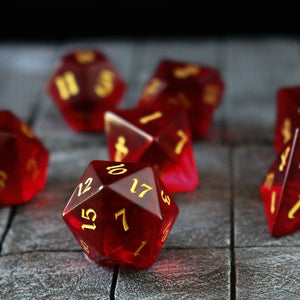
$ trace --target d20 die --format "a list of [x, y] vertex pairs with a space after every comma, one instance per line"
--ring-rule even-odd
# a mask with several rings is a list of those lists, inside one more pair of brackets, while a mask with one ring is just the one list
[[79, 131], [99, 131], [103, 130], [103, 115], [106, 110], [115, 108], [118, 105], [125, 90], [125, 84], [111, 63], [101, 52], [92, 50], [82, 50], [69, 53], [64, 56], [57, 67], [50, 79], [47, 88], [48, 92], [59, 108], [65, 119], [72, 129]]
[[178, 208], [172, 197], [163, 184], [154, 170], [150, 165], [139, 163], [123, 163], [104, 161], [92, 161], [85, 171], [63, 212], [63, 219], [89, 258], [95, 262], [108, 264], [113, 262], [125, 266], [130, 266], [140, 268], [145, 268], [151, 266], [157, 257], [178, 215]]
[[159, 174], [164, 184], [170, 192], [180, 192], [194, 190], [198, 184], [198, 174], [193, 154], [190, 130], [185, 110], [174, 109], [165, 109], [153, 111], [148, 109], [140, 109], [136, 108], [115, 112], [106, 112], [105, 117], [105, 130], [110, 160], [125, 162], [143, 162], [152, 164]]
[[279, 152], [281, 151], [292, 137], [294, 132], [295, 128], [300, 127], [300, 86], [296, 87], [292, 87], [282, 88], [278, 90], [277, 97], [277, 114], [275, 130], [274, 145], [276, 151]]
[[159, 109], [166, 106], [176, 106], [187, 110], [193, 138], [203, 138], [207, 135], [214, 112], [221, 100], [224, 90], [225, 85], [220, 75], [217, 70], [210, 67], [193, 64], [189, 64], [168, 60], [162, 60], [153, 75], [146, 85], [139, 101], [139, 107], [151, 106], [152, 108]]
[[31, 199], [34, 195], [44, 188], [46, 182], [49, 157], [48, 151], [25, 123], [21, 121], [9, 111], [0, 111], [0, 206], [4, 206], [20, 204], [24, 203]]
[[264, 203], [266, 216], [271, 234], [276, 237], [291, 233], [300, 229], [300, 163], [300, 134], [299, 129], [296, 128], [294, 136], [286, 145], [286, 146], [278, 156], [271, 167], [260, 187], [261, 195]]

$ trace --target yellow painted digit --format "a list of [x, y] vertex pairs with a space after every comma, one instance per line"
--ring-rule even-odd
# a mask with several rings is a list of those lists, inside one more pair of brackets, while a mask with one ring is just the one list
[[97, 80], [94, 90], [97, 96], [101, 98], [107, 97], [108, 96], [113, 92], [114, 88], [113, 79], [114, 81], [114, 73], [110, 70], [101, 70], [99, 74]]
[[276, 201], [276, 191], [273, 191], [271, 195], [271, 206], [270, 210], [272, 214], [275, 212], [276, 205], [275, 207]]
[[285, 118], [283, 124], [281, 131], [281, 133], [283, 137], [283, 143], [285, 144], [290, 140], [291, 136], [291, 120], [289, 118]]
[[79, 94], [79, 87], [76, 81], [75, 75], [70, 71], [66, 71], [62, 76], [57, 76], [55, 80], [55, 83], [59, 92], [60, 96], [63, 100], [69, 100], [69, 98], [78, 94]]
[[120, 215], [124, 215], [122, 217], [122, 222], [124, 231], [128, 231], [129, 229], [129, 227], [127, 223], [125, 214], [126, 212], [125, 208], [124, 208], [119, 211], [115, 213], [115, 220], [117, 220]]
[[1, 191], [5, 188], [6, 184], [6, 181], [8, 176], [6, 172], [2, 170], [0, 170], [0, 191]]
[[88, 178], [85, 182], [84, 184], [86, 185], [83, 191], [82, 192], [83, 184], [84, 183], [80, 183], [78, 186], [78, 192], [77, 196], [80, 196], [85, 193], [91, 189], [91, 186], [90, 186], [93, 180], [93, 178]]
[[300, 206], [300, 195], [298, 196], [298, 200], [297, 202], [292, 208], [289, 212], [288, 214], [288, 218], [291, 219], [295, 219], [295, 213], [299, 210]]
[[135, 256], [139, 255], [139, 253], [146, 244], [146, 241], [142, 241], [141, 244], [134, 254]]
[[80, 240], [80, 244], [85, 252], [89, 253], [89, 248], [86, 242], [82, 240]]
[[88, 64], [94, 61], [96, 57], [95, 53], [92, 51], [79, 51], [75, 53], [75, 59], [76, 59], [78, 63], [83, 64]]
[[164, 195], [164, 191], [162, 189], [161, 191], [161, 197], [164, 203], [167, 203], [170, 207], [170, 197], [168, 195]]
[[288, 156], [290, 151], [290, 147], [287, 147], [283, 153], [282, 152], [280, 159], [281, 157], [281, 163], [279, 167], [279, 171], [283, 171], [284, 167], [286, 164]]
[[216, 105], [218, 101], [219, 89], [218, 87], [212, 84], [208, 84], [210, 85], [206, 85], [204, 92], [203, 99], [204, 103], [212, 105]]
[[119, 136], [115, 145], [116, 152], [115, 154], [115, 158], [114, 160], [118, 162], [122, 161], [124, 157], [128, 154], [129, 150], [128, 149], [125, 145], [126, 140], [123, 136]]
[[28, 125], [25, 123], [21, 123], [21, 130], [27, 137], [31, 138], [35, 137], [35, 135]]
[[162, 82], [161, 80], [157, 78], [153, 78], [145, 88], [143, 94], [144, 99], [148, 99], [151, 96], [157, 93], [160, 88], [162, 84]]
[[275, 175], [272, 171], [271, 173], [267, 174], [266, 178], [263, 184], [263, 186], [267, 188], [271, 188], [273, 184]]
[[147, 124], [147, 123], [162, 117], [163, 116], [162, 112], [158, 111], [156, 112], [155, 112], [152, 114], [145, 116], [141, 118], [140, 118], [139, 122], [142, 124]]
[[30, 159], [27, 164], [26, 167], [27, 171], [32, 173], [32, 176], [33, 180], [36, 180], [38, 177], [40, 173], [40, 171], [38, 167], [37, 162], [35, 159]]
[[177, 144], [175, 148], [175, 153], [179, 155], [182, 151], [184, 146], [188, 140], [188, 137], [183, 130], [179, 130], [175, 133], [180, 137], [180, 141]]
[[106, 168], [107, 171], [108, 169], [108, 174], [113, 175], [119, 175], [123, 174], [127, 172], [127, 169], [123, 167], [126, 165], [122, 164], [118, 164], [120, 165], [111, 166]]
[[179, 67], [174, 69], [173, 74], [176, 78], [183, 79], [187, 78], [188, 77], [196, 75], [200, 72], [201, 68], [195, 65], [185, 65], [187, 66]]
[[[153, 188], [148, 185], [144, 183], [140, 186], [147, 188], [141, 192], [140, 193], [138, 196], [139, 198], [143, 198], [145, 194], [149, 191], [153, 189]], [[136, 193], [136, 190], [135, 190], [138, 183], [138, 180], [139, 179], [135, 178], [132, 180], [134, 181], [130, 189], [131, 193]]]
[[175, 97], [171, 97], [168, 99], [168, 103], [174, 105], [179, 105], [186, 109], [189, 109], [191, 107], [191, 103], [187, 96], [182, 92], [178, 92], [178, 93]]
[[165, 239], [166, 241], [168, 234], [169, 236], [170, 228], [170, 227], [172, 223], [172, 221], [169, 221], [167, 225], [163, 231], [162, 238], [161, 237], [161, 242], [165, 242]]
[[[87, 209], [85, 212], [85, 209], [81, 209], [81, 217], [85, 219], [89, 220], [93, 222], [96, 220], [97, 216], [96, 212], [92, 209]], [[81, 228], [82, 230], [87, 229], [95, 230], [96, 229], [96, 225], [94, 222], [92, 225], [88, 224], [82, 224]], [[89, 216], [92, 215], [91, 217]]]

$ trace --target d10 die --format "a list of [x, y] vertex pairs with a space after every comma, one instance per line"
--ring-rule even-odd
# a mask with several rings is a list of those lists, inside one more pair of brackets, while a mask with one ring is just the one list
[[105, 117], [105, 128], [110, 160], [119, 161], [136, 162], [138, 161], [152, 164], [159, 174], [164, 184], [170, 192], [176, 192], [189, 191], [195, 189], [198, 184], [198, 173], [194, 159], [191, 140], [191, 136], [186, 114], [184, 110], [173, 109], [151, 111], [147, 109], [130, 109], [116, 112], [106, 112]]
[[261, 196], [264, 202], [266, 216], [271, 234], [276, 237], [291, 233], [300, 229], [300, 164], [300, 134], [299, 129], [296, 129], [294, 136], [278, 156], [271, 167], [260, 187]]
[[173, 225], [178, 214], [178, 208], [172, 197], [163, 184], [152, 167], [141, 163], [123, 163], [104, 161], [92, 161], [85, 171], [63, 212], [63, 219], [89, 258], [99, 263], [109, 263], [114, 262], [121, 265], [145, 268], [153, 264], [161, 249]]
[[103, 130], [103, 115], [106, 110], [112, 109], [118, 105], [125, 90], [125, 84], [115, 69], [106, 57], [101, 53], [97, 51], [85, 50], [87, 51], [78, 51], [70, 53], [64, 56], [51, 78], [48, 84], [48, 92], [61, 111], [70, 127], [77, 131], [99, 131]]
[[24, 203], [31, 199], [37, 193], [44, 188], [47, 176], [49, 153], [27, 125], [21, 121], [9, 111], [0, 111], [0, 206], [14, 205]]
[[283, 88], [278, 91], [277, 96], [277, 114], [275, 132], [274, 145], [277, 152], [281, 151], [292, 137], [294, 132], [295, 128], [300, 127], [300, 86], [296, 87]]
[[161, 110], [161, 107], [170, 106], [180, 107], [187, 110], [189, 118], [193, 138], [203, 138], [207, 135], [213, 114], [220, 102], [224, 91], [224, 84], [217, 70], [209, 67], [167, 60], [163, 60], [159, 64], [152, 77], [146, 85], [143, 93], [139, 101], [139, 107], [151, 106]]

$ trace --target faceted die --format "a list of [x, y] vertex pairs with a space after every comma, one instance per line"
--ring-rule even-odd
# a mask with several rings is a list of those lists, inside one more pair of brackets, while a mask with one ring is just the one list
[[31, 199], [34, 195], [44, 188], [46, 182], [49, 157], [48, 151], [25, 123], [21, 121], [9, 111], [0, 111], [0, 206], [4, 206], [20, 204], [24, 203]]
[[292, 137], [294, 132], [295, 128], [300, 127], [300, 86], [294, 87], [281, 88], [277, 93], [277, 113], [275, 130], [274, 145], [276, 151], [279, 152], [281, 151]]
[[92, 50], [82, 50], [69, 53], [64, 56], [55, 70], [48, 83], [47, 90], [49, 94], [60, 110], [66, 121], [73, 130], [80, 131], [103, 131], [103, 115], [106, 110], [115, 108], [119, 103], [125, 91], [125, 84], [119, 74], [105, 55], [98, 51]]
[[151, 106], [161, 110], [161, 107], [170, 106], [180, 107], [187, 110], [193, 138], [203, 138], [207, 135], [214, 112], [216, 108], [219, 104], [222, 98], [225, 86], [221, 77], [217, 70], [209, 67], [168, 60], [162, 60], [151, 78], [146, 85], [138, 104], [139, 107]]
[[261, 195], [264, 203], [266, 216], [271, 234], [276, 237], [291, 233], [300, 229], [300, 163], [300, 133], [298, 128], [297, 128], [294, 135], [279, 154], [267, 174], [260, 187]]
[[114, 112], [106, 112], [105, 117], [105, 130], [110, 160], [122, 162], [142, 162], [151, 164], [157, 171], [167, 189], [171, 192], [180, 192], [194, 190], [198, 184], [198, 173], [194, 158], [191, 139], [191, 135], [185, 110], [171, 109], [172, 108], [153, 111], [148, 109], [142, 109], [136, 108]]
[[63, 219], [89, 258], [95, 262], [107, 264], [115, 263], [128, 267], [145, 268], [151, 266], [157, 257], [178, 215], [178, 208], [172, 197], [163, 184], [154, 170], [150, 165], [141, 163], [123, 163], [107, 161], [92, 161], [85, 171], [63, 212]]

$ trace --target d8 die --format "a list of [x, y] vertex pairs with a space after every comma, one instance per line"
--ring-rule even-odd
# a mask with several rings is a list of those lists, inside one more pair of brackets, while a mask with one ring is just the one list
[[300, 164], [300, 132], [297, 128], [292, 139], [287, 143], [285, 148], [280, 153], [274, 162], [260, 187], [260, 191], [264, 202], [266, 216], [271, 234], [276, 237], [290, 233], [300, 229]]
[[158, 255], [172, 227], [178, 214], [178, 208], [172, 197], [159, 178], [153, 168], [149, 165], [138, 163], [123, 163], [104, 161], [92, 161], [85, 171], [63, 212], [63, 219], [89, 258], [97, 263], [115, 263], [125, 266], [144, 268], [151, 266]]
[[47, 172], [49, 157], [49, 153], [27, 125], [21, 121], [9, 111], [0, 111], [0, 206], [4, 206], [20, 204], [24, 203], [31, 199], [34, 195], [44, 188], [47, 176]]
[[61, 111], [70, 127], [77, 131], [99, 131], [103, 130], [103, 115], [106, 110], [112, 109], [118, 105], [125, 90], [125, 84], [116, 70], [106, 57], [98, 51], [85, 50], [81, 51], [72, 52], [65, 55], [56, 69], [48, 84], [48, 92]]
[[157, 109], [167, 106], [176, 106], [187, 110], [189, 118], [193, 138], [204, 138], [207, 134], [214, 111], [221, 101], [224, 89], [224, 84], [217, 70], [209, 67], [167, 60], [163, 60], [159, 64], [152, 77], [146, 85], [143, 93], [139, 101], [139, 107], [151, 106]]
[[198, 173], [194, 159], [190, 131], [186, 113], [184, 110], [173, 109], [152, 111], [147, 109], [139, 109], [138, 108], [114, 112], [106, 112], [105, 117], [105, 130], [110, 160], [119, 161], [136, 162], [138, 161], [152, 164], [159, 174], [164, 184], [170, 192], [176, 192], [189, 191], [195, 189], [198, 184]]
[[277, 96], [277, 114], [275, 132], [274, 145], [277, 152], [281, 151], [292, 137], [294, 132], [295, 128], [300, 127], [300, 87], [290, 87], [286, 88], [282, 88], [278, 91]]

